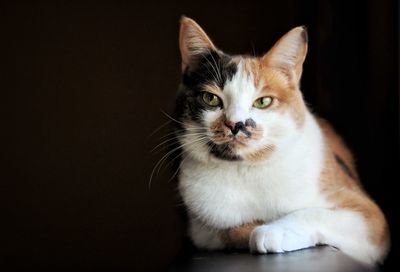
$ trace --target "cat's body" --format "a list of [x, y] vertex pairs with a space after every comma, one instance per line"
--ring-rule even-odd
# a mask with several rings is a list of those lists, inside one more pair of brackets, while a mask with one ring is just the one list
[[290, 251], [322, 244], [334, 246], [363, 262], [373, 263], [382, 261], [388, 251], [389, 237], [384, 216], [376, 205], [361, 189], [350, 152], [327, 123], [316, 118], [306, 107], [299, 90], [299, 82], [303, 63], [307, 49], [306, 31], [302, 28], [296, 28], [287, 34], [262, 58], [248, 57], [231, 57], [218, 50], [195, 22], [184, 17], [181, 22], [180, 45], [182, 56], [183, 80], [178, 96], [176, 115], [178, 121], [176, 131], [184, 155], [180, 166], [179, 181], [179, 190], [187, 208], [190, 219], [189, 235], [197, 247], [207, 249], [236, 248], [246, 248], [259, 253]]

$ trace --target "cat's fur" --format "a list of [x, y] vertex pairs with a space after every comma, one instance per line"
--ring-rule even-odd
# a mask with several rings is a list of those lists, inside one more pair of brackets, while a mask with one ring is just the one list
[[[361, 188], [351, 154], [339, 137], [326, 122], [314, 116], [306, 107], [299, 89], [302, 67], [307, 51], [307, 33], [303, 27], [294, 28], [280, 39], [267, 54], [261, 57], [239, 56], [230, 56], [217, 49], [202, 29], [191, 19], [182, 17], [179, 42], [182, 58], [182, 81], [177, 98], [175, 116], [177, 122], [175, 131], [183, 152], [179, 175], [179, 191], [187, 208], [190, 219], [189, 234], [194, 244], [202, 249], [246, 248], [259, 253], [292, 251], [321, 244], [331, 245], [361, 261], [372, 264], [383, 261], [389, 247], [389, 235], [385, 217], [378, 207]], [[204, 91], [218, 95], [222, 101], [222, 107], [209, 107], [201, 100]], [[273, 97], [273, 104], [264, 110], [252, 107], [254, 100], [265, 96]], [[234, 137], [229, 126], [241, 121], [246, 126]]]

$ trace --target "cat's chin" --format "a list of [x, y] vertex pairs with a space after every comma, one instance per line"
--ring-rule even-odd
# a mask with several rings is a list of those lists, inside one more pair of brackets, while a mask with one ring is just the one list
[[243, 162], [247, 160], [247, 156], [245, 155], [249, 148], [248, 143], [246, 143], [237, 139], [233, 139], [224, 143], [220, 143], [218, 144], [212, 141], [207, 142], [209, 152], [211, 156], [220, 160], [229, 161], [243, 161]]
[[210, 141], [206, 144], [208, 144], [210, 155], [218, 159], [230, 161], [239, 161], [243, 160], [243, 158], [235, 152], [235, 146], [231, 141], [226, 143], [221, 144], [217, 144], [211, 141]]
[[220, 154], [211, 152], [211, 154], [214, 158], [225, 161], [243, 161], [243, 158], [241, 156], [234, 154], [226, 154], [228, 153]]
[[218, 144], [210, 140], [207, 144], [209, 153], [211, 157], [219, 160], [228, 161], [238, 161], [242, 162], [246, 164], [246, 162], [252, 165], [260, 163], [263, 163], [269, 159], [275, 150], [275, 146], [271, 144], [269, 145], [263, 145], [262, 148], [254, 149], [254, 147], [250, 147], [248, 142], [247, 143], [232, 140], [227, 142]]

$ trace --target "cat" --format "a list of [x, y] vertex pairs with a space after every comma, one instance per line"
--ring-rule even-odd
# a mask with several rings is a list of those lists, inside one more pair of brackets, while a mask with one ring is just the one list
[[360, 261], [370, 264], [382, 263], [387, 254], [390, 244], [389, 230], [384, 215], [377, 205], [362, 189], [351, 153], [328, 123], [312, 114], [305, 104], [299, 87], [303, 64], [307, 51], [308, 36], [305, 27], [296, 27], [283, 36], [266, 54], [260, 57], [242, 55], [231, 56], [218, 49], [200, 26], [190, 18], [182, 17], [180, 23], [179, 45], [182, 59], [182, 79], [176, 99], [174, 131], [183, 154], [179, 165], [178, 188], [189, 217], [189, 236], [196, 247], [209, 250], [230, 248], [247, 249], [254, 253], [281, 253], [321, 245], [331, 245]]

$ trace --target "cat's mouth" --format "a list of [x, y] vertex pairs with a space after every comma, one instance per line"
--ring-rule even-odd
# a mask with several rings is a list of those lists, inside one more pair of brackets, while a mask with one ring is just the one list
[[229, 143], [230, 144], [235, 147], [246, 146], [250, 138], [251, 137], [242, 138], [231, 135], [228, 137], [230, 138]]
[[235, 128], [226, 122], [225, 118], [221, 117], [212, 124], [209, 129], [209, 134], [213, 135], [209, 139], [207, 143], [210, 154], [220, 159], [232, 161], [243, 160], [245, 159], [244, 154], [250, 153], [254, 143], [262, 139], [263, 132], [261, 128], [256, 126], [254, 121], [247, 121], [244, 123], [240, 121], [241, 125], [236, 124]]
[[221, 131], [217, 131], [210, 139], [207, 144], [209, 148], [211, 154], [220, 159], [232, 161], [243, 160], [243, 157], [238, 154], [240, 150], [246, 149], [251, 141], [253, 140], [250, 132], [246, 131], [248, 133], [243, 133], [241, 132], [235, 135], [234, 135], [226, 130]]
[[243, 148], [247, 146], [252, 138], [250, 133], [244, 134], [246, 133], [240, 133], [236, 135], [224, 133], [218, 133], [213, 136], [211, 141], [215, 144], [220, 145], [228, 145], [232, 148], [234, 149]]

